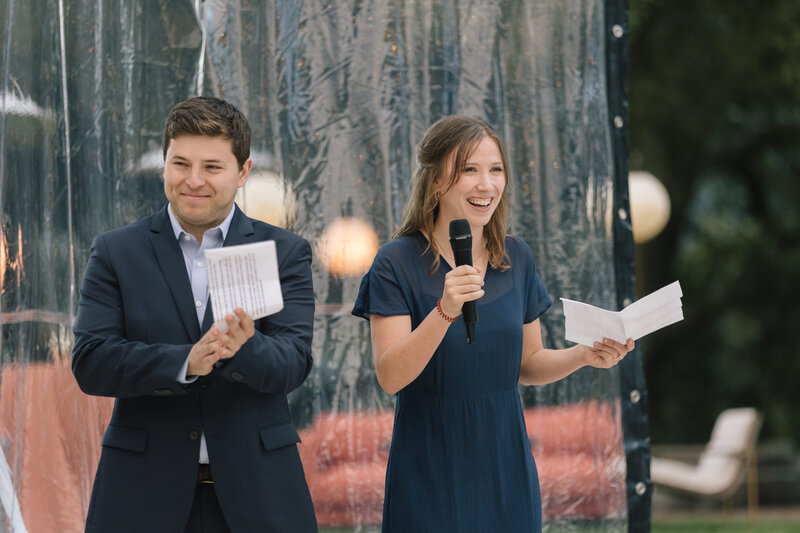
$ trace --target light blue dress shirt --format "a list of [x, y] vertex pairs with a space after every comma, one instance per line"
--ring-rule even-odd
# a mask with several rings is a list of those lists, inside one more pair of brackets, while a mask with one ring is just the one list
[[[173, 211], [171, 205], [168, 205], [168, 212], [173, 231], [183, 254], [187, 271], [191, 286], [199, 324], [202, 330], [203, 319], [209, 302], [208, 279], [204, 250], [222, 247], [231, 223], [235, 210], [234, 206], [219, 226], [206, 230], [203, 235], [202, 242], [198, 243], [194, 236], [184, 231]], [[188, 356], [176, 379], [182, 383], [190, 383], [196, 380], [197, 376], [186, 377], [188, 362]], [[209, 460], [205, 436], [203, 432], [201, 436], [199, 462], [207, 464]]]

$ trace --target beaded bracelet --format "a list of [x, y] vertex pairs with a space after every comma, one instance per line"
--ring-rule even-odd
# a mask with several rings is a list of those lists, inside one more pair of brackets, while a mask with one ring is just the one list
[[438, 300], [437, 301], [436, 308], [441, 317], [448, 322], [451, 323], [455, 322], [457, 319], [457, 317], [450, 317], [444, 313], [441, 307], [441, 299], [440, 299]]

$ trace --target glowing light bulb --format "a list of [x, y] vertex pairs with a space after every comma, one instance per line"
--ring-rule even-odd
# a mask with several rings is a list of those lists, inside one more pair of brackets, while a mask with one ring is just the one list
[[238, 206], [250, 217], [281, 227], [286, 228], [292, 225], [296, 218], [296, 197], [292, 186], [277, 173], [266, 171], [255, 171], [250, 174], [245, 185], [237, 191], [236, 200]]
[[629, 173], [629, 193], [632, 225], [634, 242], [638, 244], [644, 243], [652, 239], [664, 229], [670, 217], [670, 200], [666, 188], [657, 178], [648, 172], [640, 171], [634, 171]]
[[332, 221], [323, 232], [318, 242], [318, 253], [321, 260], [329, 272], [338, 277], [354, 276], [364, 274], [369, 268], [379, 247], [379, 242], [377, 234], [370, 224], [360, 219], [349, 217], [343, 217]]

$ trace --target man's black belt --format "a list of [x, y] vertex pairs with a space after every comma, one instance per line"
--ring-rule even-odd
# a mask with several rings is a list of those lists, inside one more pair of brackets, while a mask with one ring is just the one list
[[212, 484], [214, 483], [211, 471], [209, 464], [200, 463], [198, 466], [198, 483], [208, 484]]

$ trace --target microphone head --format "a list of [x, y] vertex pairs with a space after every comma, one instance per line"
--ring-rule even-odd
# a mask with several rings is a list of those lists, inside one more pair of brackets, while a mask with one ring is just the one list
[[450, 221], [449, 232], [451, 245], [454, 250], [471, 250], [472, 244], [472, 239], [471, 230], [468, 221], [465, 219], [458, 219]]

